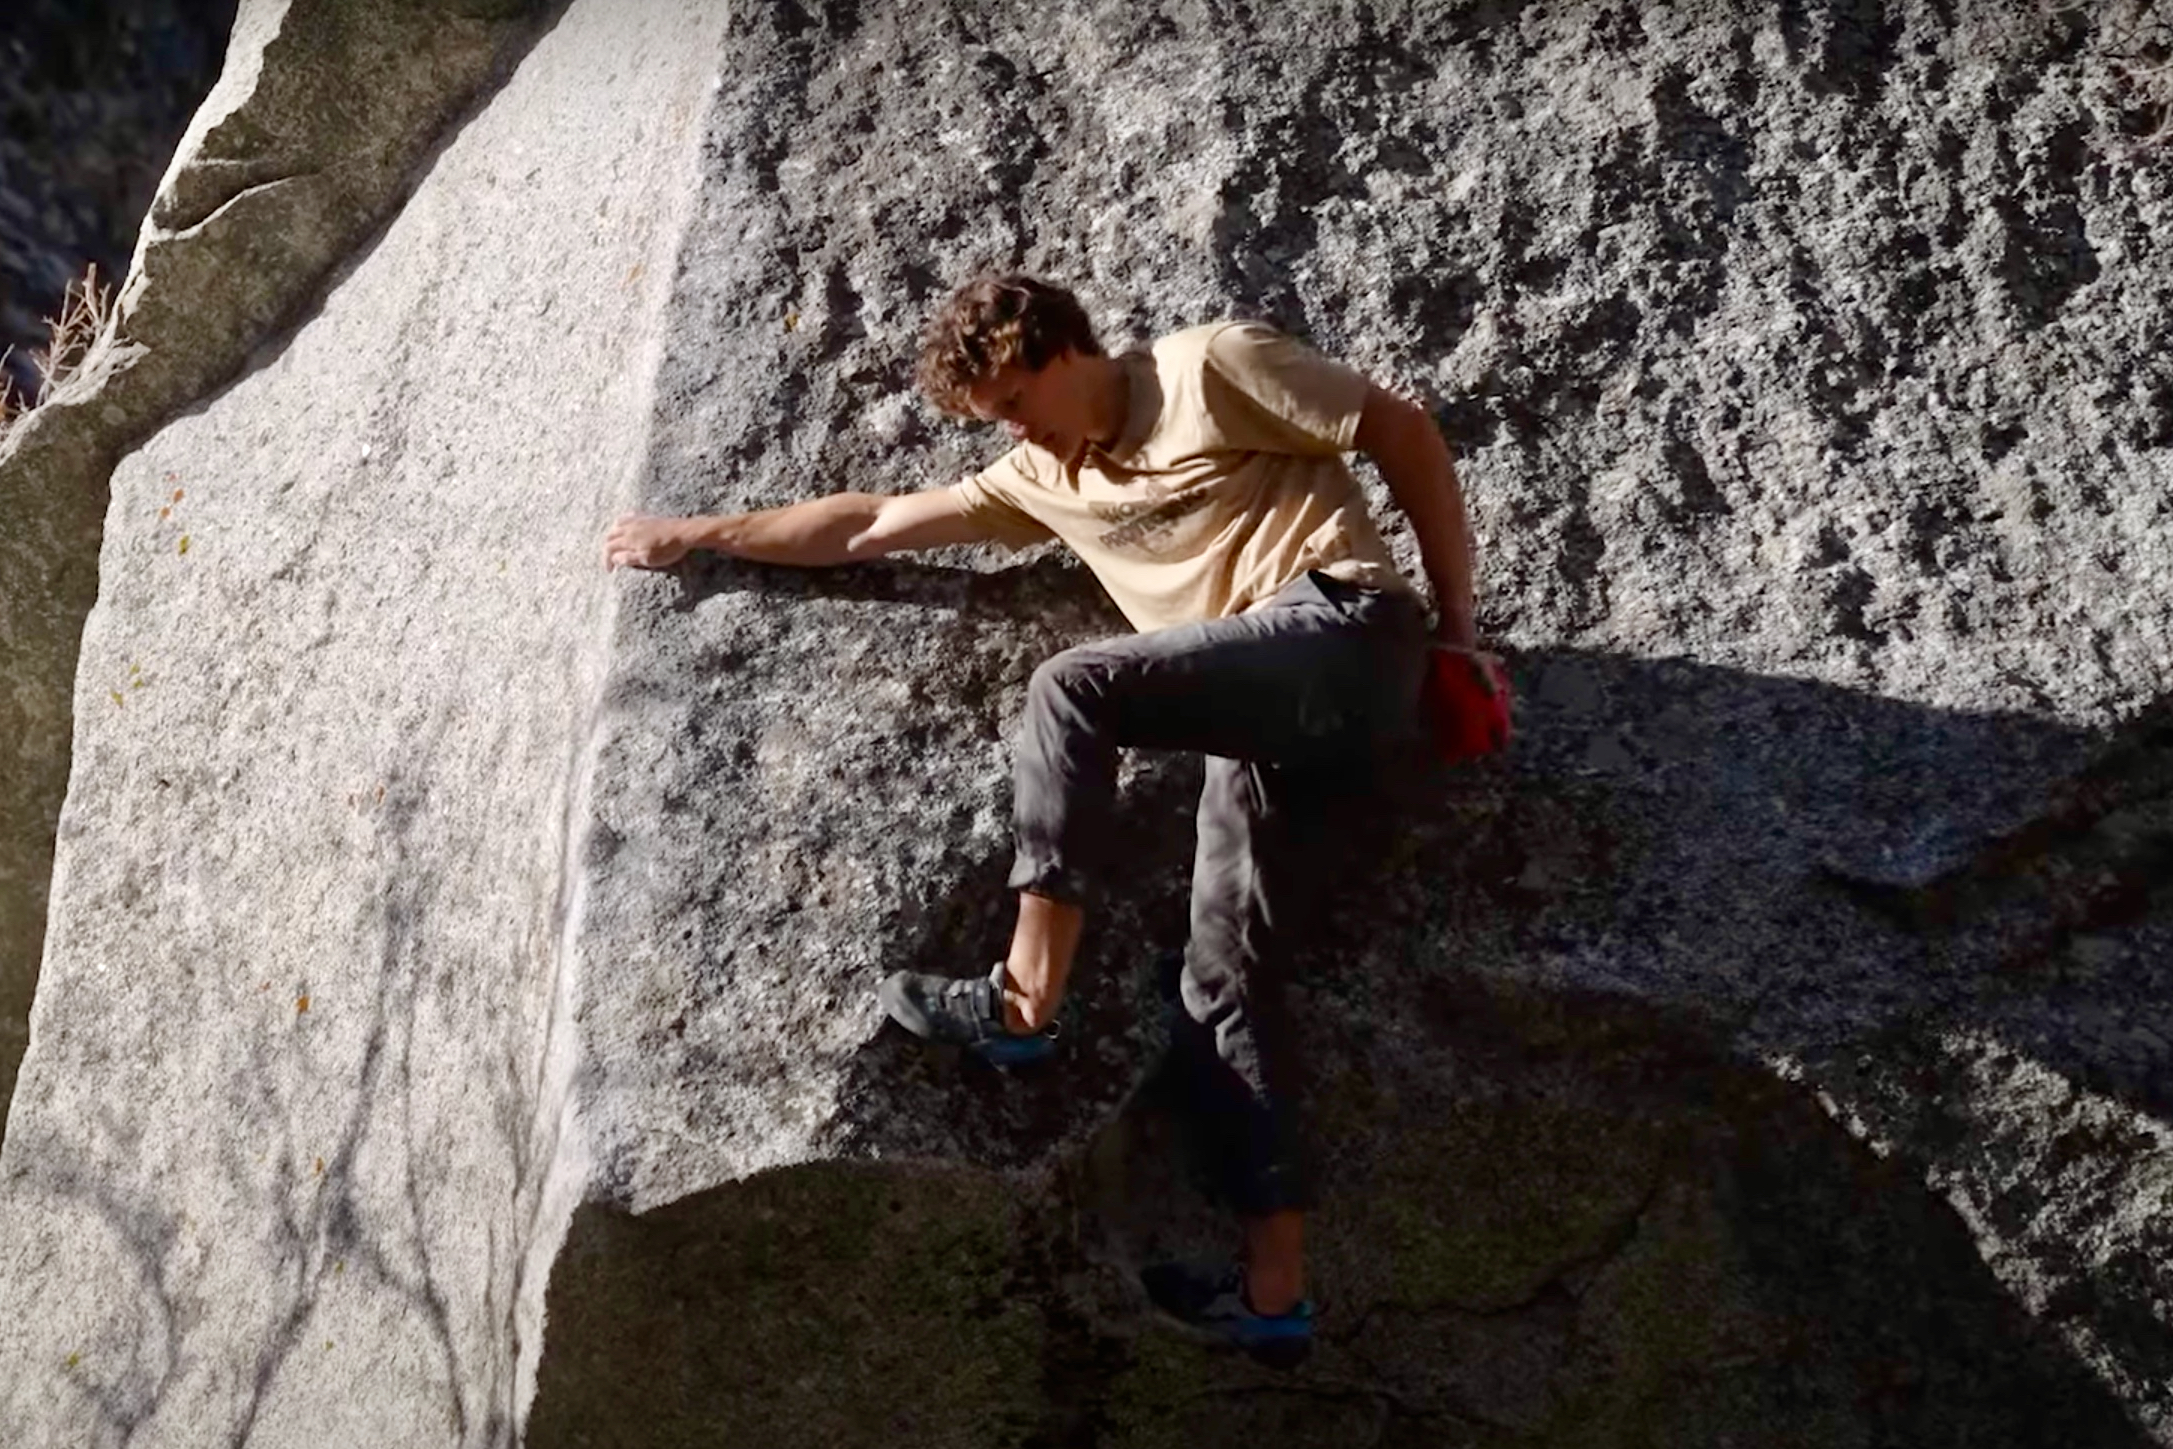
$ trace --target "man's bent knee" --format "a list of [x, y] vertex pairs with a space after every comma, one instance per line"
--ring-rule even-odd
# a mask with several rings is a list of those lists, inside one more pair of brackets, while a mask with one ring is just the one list
[[1027, 713], [1054, 713], [1065, 718], [1075, 718], [1084, 714], [1100, 694], [1100, 682], [1087, 645], [1065, 650], [1043, 661], [1033, 672], [1029, 681], [1026, 704]]

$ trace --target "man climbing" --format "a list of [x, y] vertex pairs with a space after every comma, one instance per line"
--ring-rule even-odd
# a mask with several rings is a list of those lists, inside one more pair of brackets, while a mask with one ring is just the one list
[[1414, 730], [1428, 634], [1418, 595], [1396, 569], [1341, 454], [1369, 455], [1411, 523], [1439, 610], [1434, 642], [1464, 652], [1476, 646], [1469, 532], [1447, 445], [1425, 411], [1267, 327], [1243, 322], [1191, 327], [1124, 356], [1108, 356], [1076, 299], [1061, 287], [1018, 274], [976, 278], [953, 295], [927, 327], [918, 368], [919, 386], [946, 414], [1003, 423], [1016, 446], [958, 485], [894, 497], [850, 492], [756, 513], [696, 518], [621, 517], [604, 540], [608, 566], [667, 567], [695, 548], [771, 563], [828, 565], [959, 543], [1064, 541], [1094, 573], [1138, 633], [1059, 652], [1032, 675], [1015, 761], [1016, 925], [1006, 956], [987, 975], [958, 979], [898, 972], [880, 986], [883, 1005], [907, 1031], [1013, 1065], [1045, 1057], [1106, 848], [1118, 748], [1186, 749], [1206, 756], [1176, 1047], [1195, 1056], [1203, 1094], [1216, 1097], [1233, 1163], [1227, 1190], [1244, 1226], [1240, 1267], [1206, 1276], [1169, 1264], [1144, 1275], [1157, 1304], [1274, 1364], [1294, 1363], [1311, 1341], [1302, 1247], [1308, 1197], [1291, 1103], [1287, 1035], [1273, 1017], [1273, 988], [1309, 883], [1303, 860], [1329, 802], [1370, 775], [1375, 757]]

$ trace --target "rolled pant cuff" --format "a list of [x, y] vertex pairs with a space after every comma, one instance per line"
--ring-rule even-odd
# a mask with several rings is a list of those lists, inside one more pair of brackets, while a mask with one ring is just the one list
[[1070, 905], [1083, 906], [1087, 903], [1088, 885], [1083, 873], [1054, 861], [1039, 860], [1021, 853], [1016, 859], [1007, 883], [1011, 890], [1029, 893]]

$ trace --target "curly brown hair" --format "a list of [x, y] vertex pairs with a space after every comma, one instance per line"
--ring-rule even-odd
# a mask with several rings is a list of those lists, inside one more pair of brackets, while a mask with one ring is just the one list
[[924, 334], [915, 376], [922, 391], [940, 410], [957, 417], [971, 417], [969, 390], [1013, 361], [1036, 371], [1068, 349], [1089, 357], [1105, 355], [1082, 306], [1068, 289], [1023, 273], [988, 273], [975, 277], [956, 290], [930, 320]]

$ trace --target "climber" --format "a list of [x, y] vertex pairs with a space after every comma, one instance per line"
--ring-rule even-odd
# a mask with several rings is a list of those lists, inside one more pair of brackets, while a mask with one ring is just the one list
[[1309, 1199], [1290, 1100], [1287, 1034], [1273, 1017], [1274, 983], [1311, 875], [1301, 853], [1320, 839], [1322, 812], [1414, 727], [1429, 634], [1420, 597], [1395, 566], [1340, 455], [1353, 448], [1371, 457], [1412, 526], [1439, 613], [1431, 639], [1451, 651], [1476, 651], [1470, 536], [1447, 445], [1426, 411], [1268, 327], [1247, 322], [1196, 326], [1124, 355], [1108, 355], [1071, 292], [1015, 273], [978, 277], [955, 293], [927, 326], [916, 376], [929, 400], [949, 415], [1002, 423], [1015, 446], [957, 485], [897, 496], [844, 493], [750, 514], [693, 518], [621, 517], [605, 537], [606, 565], [663, 568], [697, 548], [770, 563], [827, 565], [952, 544], [1064, 542], [1087, 564], [1138, 633], [1059, 652], [1032, 675], [1015, 759], [1016, 925], [1006, 956], [987, 974], [962, 979], [898, 972], [880, 986], [882, 1004], [906, 1030], [1012, 1066], [1046, 1057], [1099, 870], [1121, 746], [1190, 750], [1206, 756], [1192, 887], [1190, 939], [1178, 974], [1175, 1051], [1190, 1051], [1229, 1107], [1219, 1119], [1236, 1165], [1227, 1189], [1244, 1227], [1239, 1265], [1212, 1274], [1164, 1264], [1144, 1274], [1148, 1293], [1164, 1309], [1276, 1365], [1294, 1362], [1311, 1342], [1302, 1235]]

